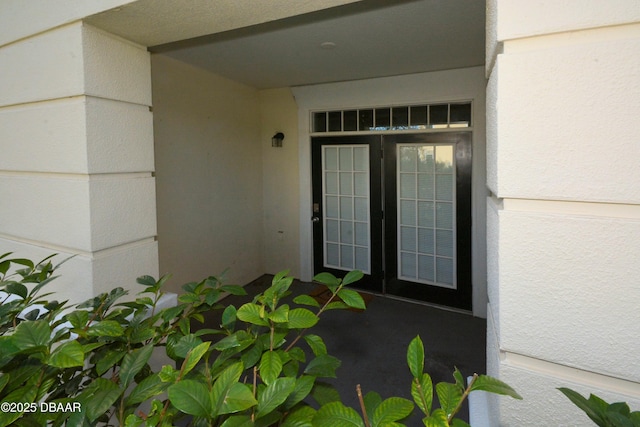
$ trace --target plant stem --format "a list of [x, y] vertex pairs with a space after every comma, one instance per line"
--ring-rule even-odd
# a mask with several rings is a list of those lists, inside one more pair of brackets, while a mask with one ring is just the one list
[[468, 396], [472, 390], [471, 389], [474, 383], [478, 377], [478, 373], [474, 373], [472, 378], [464, 392], [458, 404], [449, 416], [448, 418], [448, 422], [451, 423], [455, 415], [461, 408], [462, 404], [464, 401]]
[[361, 414], [362, 412], [364, 422], [366, 427], [371, 427], [367, 414], [366, 409], [363, 398], [360, 384], [357, 384], [356, 389], [357, 394], [361, 409]]

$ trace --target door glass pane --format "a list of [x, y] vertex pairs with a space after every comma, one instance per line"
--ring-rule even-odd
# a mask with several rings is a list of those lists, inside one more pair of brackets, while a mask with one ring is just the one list
[[421, 144], [398, 144], [397, 149], [397, 220], [398, 275], [400, 279], [455, 289], [455, 162], [453, 145]]
[[370, 274], [370, 248], [369, 229], [370, 225], [369, 174], [369, 146], [357, 145], [324, 145], [322, 149], [322, 165], [324, 178], [323, 187], [323, 197], [324, 261], [324, 266], [331, 268], [343, 270], [351, 270], [355, 268], [361, 270], [366, 274]]

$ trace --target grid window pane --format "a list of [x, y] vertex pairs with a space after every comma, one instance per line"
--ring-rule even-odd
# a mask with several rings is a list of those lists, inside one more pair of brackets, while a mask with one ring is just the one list
[[416, 278], [416, 254], [412, 253], [401, 252], [400, 257], [400, 272], [402, 277], [409, 278]]
[[329, 194], [338, 194], [338, 174], [335, 172], [327, 172], [325, 173], [325, 177], [326, 193]]
[[[325, 178], [323, 182], [324, 214], [323, 224], [324, 230], [325, 266], [345, 270], [352, 270], [356, 264], [365, 274], [370, 274], [369, 224], [369, 181], [368, 168], [369, 150], [368, 146], [356, 145], [341, 145], [333, 146], [325, 145], [323, 149], [323, 173]], [[354, 192], [361, 193], [357, 197]]]
[[384, 130], [390, 128], [390, 122], [391, 118], [390, 113], [390, 108], [384, 108], [380, 109], [375, 109], [375, 126], [376, 130]]
[[325, 214], [327, 218], [339, 218], [339, 198], [334, 196], [327, 196], [326, 199], [326, 207], [325, 205], [326, 212]]
[[[450, 288], [455, 287], [455, 231], [454, 168], [453, 145], [407, 144], [399, 144], [397, 148], [397, 216], [398, 220], [397, 239], [399, 275], [400, 279]], [[438, 268], [444, 269], [441, 273]]]
[[334, 242], [338, 242], [339, 238], [339, 221], [335, 220], [327, 220], [326, 223], [326, 237], [327, 241]]
[[342, 130], [342, 112], [340, 111], [332, 111], [328, 113], [328, 130], [331, 132], [338, 132]]
[[358, 117], [358, 111], [354, 110], [343, 111], [343, 131], [357, 131]]
[[353, 186], [352, 180], [353, 174], [350, 172], [341, 172], [340, 175], [340, 195], [350, 195], [352, 194]]
[[448, 104], [442, 104], [440, 105], [429, 105], [429, 122], [432, 126], [437, 125], [448, 124]]
[[341, 243], [352, 244], [353, 242], [353, 223], [350, 221], [341, 221], [340, 224], [340, 241]]
[[366, 110], [359, 110], [359, 131], [368, 131], [373, 129], [373, 109], [368, 109]]
[[407, 129], [408, 127], [409, 111], [408, 107], [394, 107], [392, 110], [392, 123], [393, 129]]
[[316, 132], [326, 132], [327, 127], [326, 118], [326, 112], [317, 112], [313, 114], [313, 131]]

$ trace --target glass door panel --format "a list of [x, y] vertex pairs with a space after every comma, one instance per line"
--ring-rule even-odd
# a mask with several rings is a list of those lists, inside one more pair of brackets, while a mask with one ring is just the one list
[[346, 271], [357, 269], [366, 274], [370, 274], [371, 252], [369, 231], [370, 227], [369, 168], [369, 147], [357, 145], [322, 145], [322, 163], [323, 185], [322, 193], [324, 210], [323, 215], [324, 243], [324, 267]]
[[397, 235], [398, 279], [455, 289], [456, 285], [455, 276], [455, 189], [454, 185], [455, 165], [453, 145], [417, 144], [397, 144], [396, 148], [397, 152], [397, 224], [398, 228]]

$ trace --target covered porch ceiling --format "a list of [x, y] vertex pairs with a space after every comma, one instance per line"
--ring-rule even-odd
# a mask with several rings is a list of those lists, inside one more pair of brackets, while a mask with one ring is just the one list
[[364, 0], [360, 1], [328, 0], [309, 2], [292, 2], [285, 0], [267, 2], [245, 1], [227, 2], [209, 2], [153, 1], [155, 14], [144, 13], [153, 5], [146, 0], [142, 0], [87, 19], [88, 23], [149, 47], [150, 52], [166, 55], [258, 89], [296, 86], [462, 68], [483, 65], [485, 60], [485, 2], [478, 0]]

